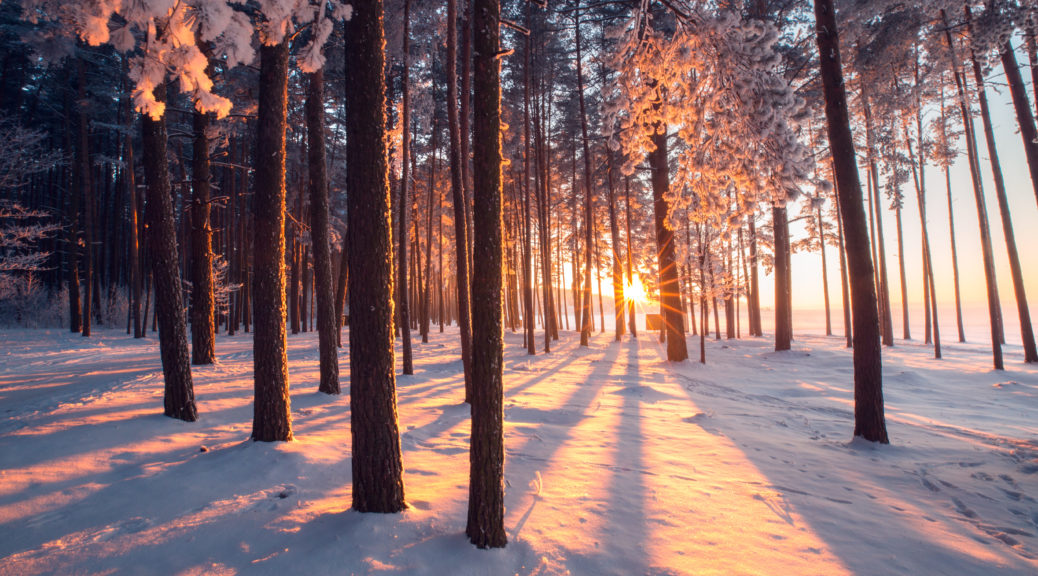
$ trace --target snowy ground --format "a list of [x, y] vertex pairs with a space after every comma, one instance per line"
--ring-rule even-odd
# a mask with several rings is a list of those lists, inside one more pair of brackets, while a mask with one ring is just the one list
[[1038, 566], [1038, 368], [1022, 366], [1018, 346], [1007, 349], [1008, 371], [995, 373], [984, 344], [946, 344], [946, 360], [935, 362], [920, 344], [900, 342], [883, 359], [891, 447], [851, 441], [850, 355], [840, 338], [799, 336], [791, 353], [773, 353], [769, 339], [708, 342], [708, 364], [669, 365], [653, 336], [616, 344], [598, 334], [589, 349], [578, 349], [574, 333], [566, 333], [551, 355], [525, 356], [520, 335], [506, 335], [507, 549], [477, 551], [463, 537], [467, 492], [468, 409], [462, 402], [456, 332], [433, 333], [430, 344], [416, 343], [416, 375], [397, 380], [409, 511], [398, 515], [364, 515], [350, 511], [349, 398], [318, 395], [316, 334], [289, 337], [295, 442], [276, 444], [251, 443], [252, 350], [248, 335], [217, 339], [218, 364], [193, 371], [201, 420], [190, 425], [161, 416], [161, 381], [156, 340], [136, 341], [117, 331], [100, 331], [90, 340], [60, 331], [6, 330], [0, 339], [0, 575], [65, 574], [782, 574], [1037, 574]]

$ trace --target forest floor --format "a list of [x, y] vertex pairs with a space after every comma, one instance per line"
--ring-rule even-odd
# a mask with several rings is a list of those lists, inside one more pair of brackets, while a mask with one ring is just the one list
[[[1038, 367], [1022, 365], [1018, 347], [1007, 348], [1008, 370], [994, 372], [983, 344], [947, 344], [940, 362], [917, 340], [884, 350], [884, 383], [890, 446], [852, 440], [852, 360], [842, 338], [798, 335], [792, 352], [775, 353], [768, 338], [707, 342], [708, 364], [669, 364], [654, 334], [614, 343], [610, 335], [597, 334], [586, 350], [569, 331], [548, 355], [526, 356], [521, 334], [506, 334], [506, 527], [510, 542], [504, 550], [478, 551], [465, 540], [469, 432], [456, 333], [433, 330], [429, 344], [415, 343], [415, 375], [398, 377], [398, 404], [408, 510], [396, 515], [359, 514], [350, 509], [349, 397], [318, 394], [316, 333], [288, 337], [294, 442], [270, 444], [251, 442], [252, 352], [249, 334], [217, 338], [218, 363], [193, 370], [200, 421], [188, 424], [162, 416], [162, 382], [156, 339], [134, 340], [117, 330], [99, 330], [89, 340], [60, 330], [4, 330], [0, 343], [0, 575], [69, 574], [571, 574], [577, 575], [704, 574], [1028, 574], [1038, 574]], [[698, 359], [698, 339], [689, 338], [689, 349]], [[348, 352], [339, 361], [348, 376]]]

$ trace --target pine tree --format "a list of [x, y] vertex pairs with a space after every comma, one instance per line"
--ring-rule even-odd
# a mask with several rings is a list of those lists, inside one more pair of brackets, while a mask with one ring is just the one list
[[473, 118], [474, 248], [472, 294], [472, 324], [474, 337], [472, 343], [472, 411], [469, 500], [466, 533], [473, 544], [480, 548], [505, 547], [507, 540], [504, 524], [503, 325], [502, 320], [502, 259], [503, 255], [501, 182], [499, 25], [500, 7], [498, 0], [475, 0], [473, 7], [474, 52], [473, 97]]
[[253, 252], [254, 378], [255, 393], [252, 438], [261, 441], [286, 441], [292, 438], [286, 343], [286, 324], [285, 228], [286, 212], [285, 183], [285, 144], [289, 43], [284, 40], [277, 44], [262, 46], [260, 50], [260, 80], [253, 217], [254, 245], [257, 249]]
[[349, 106], [346, 122], [346, 143], [348, 217], [347, 242], [350, 269], [348, 291], [350, 315], [350, 393], [352, 448], [353, 508], [360, 512], [395, 513], [405, 508], [402, 462], [396, 408], [393, 338], [393, 279], [389, 179], [385, 118], [383, 3], [379, 0], [355, 0], [353, 16], [346, 28], [346, 64], [350, 77], [345, 93]]
[[314, 266], [314, 289], [317, 302], [317, 325], [319, 341], [320, 373], [319, 391], [329, 394], [340, 394], [338, 355], [336, 340], [336, 331], [339, 321], [336, 315], [331, 262], [328, 187], [324, 131], [324, 75], [322, 69], [309, 74], [305, 107], [309, 177], [311, 232]]
[[[142, 117], [143, 158], [147, 191], [146, 217], [148, 234], [147, 243], [150, 253], [151, 268], [155, 284], [155, 310], [159, 319], [159, 342], [165, 384], [164, 403], [164, 415], [190, 422], [197, 420], [187, 340], [187, 330], [182, 299], [181, 280], [179, 273], [174, 214], [171, 196], [166, 153], [166, 120], [161, 116], [157, 119], [145, 113]], [[161, 86], [156, 89], [156, 102], [164, 102], [166, 89]]]
[[882, 387], [881, 350], [878, 330], [879, 321], [867, 229], [853, 140], [851, 134], [841, 62], [835, 10], [832, 0], [815, 0], [816, 35], [820, 64], [820, 72], [824, 88], [826, 118], [844, 230], [853, 303], [854, 361], [855, 435], [874, 442], [889, 443], [885, 423]]

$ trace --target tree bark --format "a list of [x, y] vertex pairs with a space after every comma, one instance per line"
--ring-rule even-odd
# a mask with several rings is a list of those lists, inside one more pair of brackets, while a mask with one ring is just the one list
[[502, 205], [501, 190], [499, 28], [500, 7], [497, 0], [476, 0], [474, 4], [474, 120], [473, 148], [474, 206], [473, 211], [475, 251], [472, 290], [473, 333], [477, 335], [472, 344], [473, 391], [470, 459], [470, 481], [468, 515], [466, 533], [472, 543], [481, 548], [504, 547], [507, 541], [504, 523], [503, 352], [503, 330], [501, 310], [502, 248]]
[[322, 69], [309, 75], [305, 108], [305, 118], [307, 126], [311, 237], [314, 266], [314, 288], [317, 304], [317, 326], [319, 343], [320, 375], [319, 391], [328, 394], [340, 394], [338, 355], [336, 337], [338, 318], [334, 299], [330, 244], [328, 185], [324, 131], [324, 100], [323, 93], [324, 75]]
[[126, 133], [124, 137], [124, 155], [123, 160], [126, 165], [124, 181], [129, 199], [129, 212], [128, 257], [130, 261], [130, 315], [134, 339], [145, 337], [142, 324], [141, 305], [142, 278], [140, 260], [138, 192], [136, 188], [134, 165], [133, 138], [130, 131], [132, 127], [132, 107], [128, 91], [124, 101], [124, 109], [127, 120]]
[[866, 127], [867, 155], [871, 175], [871, 195], [872, 203], [869, 209], [874, 210], [876, 242], [872, 249], [877, 255], [875, 260], [879, 268], [875, 271], [878, 287], [878, 305], [882, 323], [881, 328], [883, 346], [894, 346], [889, 289], [885, 252], [885, 237], [883, 227], [882, 211], [878, 181], [879, 173], [876, 162], [875, 147], [873, 136], [871, 108], [867, 94], [863, 89], [862, 96]]
[[789, 234], [787, 213], [785, 207], [774, 204], [772, 208], [774, 239], [775, 323], [775, 351], [781, 351], [790, 350], [792, 338], [791, 329], [791, 312], [789, 308], [790, 299], [791, 273], [789, 269]]
[[[191, 245], [191, 309], [192, 363], [196, 365], [212, 364], [215, 359], [215, 310], [213, 268], [212, 231], [210, 220], [210, 171], [208, 130], [210, 114], [197, 111], [193, 111], [193, 149], [191, 215], [192, 232]], [[212, 59], [205, 69], [211, 77], [213, 70]]]
[[410, 0], [404, 0], [404, 26], [402, 44], [403, 64], [401, 77], [402, 89], [402, 108], [401, 123], [402, 135], [401, 158], [402, 174], [399, 187], [400, 206], [398, 210], [397, 289], [397, 325], [402, 341], [402, 374], [413, 375], [413, 369], [408, 282], [408, 252], [410, 215], [411, 209], [410, 198], [411, 160], [410, 141], [411, 137], [410, 114], [409, 65], [410, 35]]
[[759, 262], [757, 239], [755, 214], [750, 213], [747, 218], [749, 229], [750, 277], [750, 290], [748, 307], [750, 322], [750, 332], [752, 336], [759, 337], [763, 336], [762, 325], [762, 318], [760, 304], [759, 272], [758, 263]]
[[[448, 0], [447, 69], [447, 106], [450, 141], [450, 159], [451, 189], [455, 226], [456, 282], [458, 320], [465, 385], [465, 401], [471, 403], [472, 394], [471, 385], [471, 337], [469, 263], [467, 216], [465, 207], [466, 201], [465, 167], [467, 150], [466, 143], [462, 133], [458, 110], [457, 69], [457, 0]], [[467, 119], [463, 124], [467, 130]], [[467, 113], [467, 104], [463, 111]], [[467, 82], [463, 82], [463, 86], [467, 86]], [[467, 63], [464, 68], [467, 73]]]
[[868, 237], [868, 231], [847, 108], [846, 95], [843, 79], [834, 6], [832, 0], [815, 0], [816, 36], [820, 59], [820, 72], [823, 82], [828, 132], [834, 164], [838, 195], [843, 219], [853, 302], [854, 330], [854, 377], [855, 421], [854, 434], [872, 442], [889, 443], [885, 423], [882, 389], [881, 350], [878, 330], [879, 320]]
[[252, 439], [259, 441], [287, 441], [292, 439], [286, 336], [285, 214], [286, 210], [285, 183], [287, 88], [289, 44], [287, 39], [278, 45], [260, 47], [260, 77], [253, 214], [254, 250], [253, 256], [254, 380], [255, 395]]
[[393, 336], [393, 257], [385, 115], [383, 4], [381, 0], [354, 0], [354, 16], [347, 24], [346, 63], [351, 76], [344, 93], [350, 105], [346, 121], [347, 142], [346, 147], [347, 177], [349, 274], [350, 344], [353, 507], [360, 512], [394, 513], [405, 509], [403, 473], [396, 405]]
[[683, 331], [683, 317], [680, 301], [680, 285], [678, 279], [673, 230], [666, 224], [666, 219], [670, 212], [670, 205], [665, 196], [669, 188], [669, 174], [666, 129], [656, 130], [652, 138], [655, 149], [649, 155], [654, 203], [653, 204], [659, 272], [660, 299], [664, 312], [664, 321], [667, 345], [667, 361], [679, 362], [688, 359], [687, 347]]
[[579, 3], [578, 1], [575, 21], [576, 59], [577, 88], [581, 125], [583, 161], [584, 167], [584, 215], [584, 273], [583, 294], [581, 298], [581, 336], [580, 345], [585, 347], [589, 345], [589, 341], [592, 329], [591, 275], [592, 263], [592, 230], [593, 224], [592, 201], [592, 176], [583, 79]]
[[[634, 281], [632, 263], [632, 255], [633, 251], [631, 222], [632, 218], [631, 209], [630, 178], [628, 176], [625, 180], [625, 216], [627, 245], [626, 256], [626, 271], [629, 284], [633, 285]], [[637, 331], [635, 301], [633, 299], [627, 300], [628, 306], [628, 320], [630, 333], [635, 339], [637, 336]]]
[[[522, 185], [523, 201], [522, 225], [524, 232], [522, 246], [523, 301], [524, 305], [523, 315], [525, 339], [528, 355], [536, 355], [534, 308], [533, 301], [534, 296], [532, 258], [531, 196], [530, 191], [531, 143], [530, 122], [531, 44], [530, 37], [526, 36], [524, 44], [523, 81], [523, 177]], [[546, 298], [544, 304], [545, 311], [543, 325], [546, 333], [551, 333], [548, 328], [550, 308]], [[530, 26], [530, 14], [531, 8], [528, 3], [526, 13], [526, 25]]]
[[1011, 43], [1007, 41], [1001, 52], [1001, 61], [1005, 72], [1016, 114], [1017, 121], [1023, 142], [1033, 188], [1038, 203], [1038, 129], [1035, 124], [1035, 119], [1030, 107], [1024, 84], [1017, 63], [1014, 50]]
[[[145, 175], [147, 186], [146, 216], [148, 235], [147, 241], [155, 287], [155, 310], [160, 320], [159, 345], [164, 377], [164, 415], [190, 422], [197, 420], [197, 410], [195, 405], [187, 339], [187, 330], [182, 299], [181, 278], [179, 273], [174, 214], [170, 186], [166, 152], [166, 124], [164, 118], [156, 120], [145, 114], [142, 118], [142, 137]], [[160, 84], [155, 91], [156, 99], [165, 100], [165, 86]]]
[[82, 228], [84, 275], [82, 287], [82, 318], [81, 333], [85, 338], [91, 335], [94, 287], [93, 242], [94, 214], [94, 197], [90, 171], [89, 132], [88, 120], [85, 109], [85, 63], [81, 57], [77, 61], [78, 78], [77, 83], [77, 139], [75, 153], [76, 184], [79, 191], [79, 199], [82, 203]]
[[898, 246], [898, 256], [900, 287], [901, 294], [903, 318], [903, 340], [910, 340], [911, 336], [909, 322], [909, 315], [907, 297], [907, 285], [904, 260], [903, 228], [901, 214], [903, 201], [901, 197], [900, 190], [898, 190], [898, 197], [895, 201], [894, 207], [895, 209], [896, 229]]
[[[975, 54], [971, 54], [972, 63], [980, 105], [985, 138], [989, 154], [989, 158], [994, 179], [997, 200], [999, 205], [1003, 231], [1010, 267], [1021, 330], [1021, 334], [1025, 357], [1025, 363], [1038, 363], [1038, 350], [1030, 317], [1020, 260], [1015, 239], [1015, 235], [1002, 172], [993, 131], [982, 71]], [[973, 33], [969, 17], [969, 9], [967, 5], [966, 12], [971, 37]]]
[[818, 225], [822, 268], [822, 274], [826, 329], [826, 335], [831, 337], [832, 333], [828, 279], [827, 266], [825, 251], [826, 242], [823, 219], [822, 221], [821, 207], [819, 205], [816, 209], [817, 227]]

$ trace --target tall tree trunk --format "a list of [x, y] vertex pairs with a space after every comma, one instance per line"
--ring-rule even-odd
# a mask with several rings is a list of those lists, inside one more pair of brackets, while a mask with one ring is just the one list
[[941, 10], [940, 15], [945, 24], [945, 37], [948, 47], [955, 83], [959, 96], [959, 112], [965, 132], [966, 152], [969, 163], [969, 175], [973, 181], [974, 197], [977, 203], [977, 219], [980, 229], [981, 249], [984, 259], [984, 278], [987, 289], [987, 308], [991, 331], [991, 360], [995, 369], [1004, 369], [1002, 350], [1002, 306], [999, 300], [999, 285], [994, 274], [994, 252], [991, 247], [991, 232], [987, 217], [987, 210], [984, 200], [984, 187], [980, 172], [980, 163], [977, 158], [977, 137], [973, 125], [973, 118], [969, 112], [968, 102], [966, 98], [964, 75], [959, 73], [951, 32], [948, 28], [948, 19], [945, 11]]
[[881, 351], [878, 329], [879, 321], [866, 221], [853, 141], [849, 122], [845, 89], [843, 80], [833, 0], [815, 0], [816, 36], [820, 59], [820, 71], [824, 89], [829, 140], [834, 163], [837, 192], [843, 219], [853, 301], [854, 327], [854, 363], [855, 435], [874, 442], [889, 443], [885, 423], [882, 389]]
[[851, 304], [849, 290], [849, 283], [845, 245], [845, 239], [843, 227], [842, 209], [840, 205], [838, 193], [834, 184], [834, 198], [837, 209], [837, 218], [839, 242], [839, 246], [842, 302], [844, 322], [844, 332], [847, 348], [853, 348], [853, 333], [851, 315]]
[[[905, 126], [905, 138], [913, 173], [913, 181], [916, 188], [922, 239], [924, 290], [924, 306], [931, 323], [928, 328], [932, 327], [935, 358], [940, 359], [942, 355], [937, 311], [936, 296], [929, 237], [927, 225], [925, 199], [925, 160], [921, 154], [917, 158], [913, 149], [907, 126]], [[921, 141], [923, 134], [921, 100], [917, 96], [916, 121], [916, 127]], [[916, 70], [916, 81], [918, 85], [918, 64]]]
[[750, 320], [750, 334], [757, 337], [763, 336], [762, 325], [762, 319], [760, 303], [759, 273], [758, 262], [759, 261], [757, 239], [755, 214], [750, 213], [747, 218], [749, 227], [750, 279], [750, 292], [748, 305]]
[[584, 190], [584, 274], [583, 293], [581, 299], [581, 335], [580, 346], [588, 346], [592, 328], [591, 276], [592, 264], [593, 221], [592, 202], [592, 184], [591, 163], [583, 80], [579, 1], [575, 17], [576, 63], [577, 87], [581, 126], [583, 162], [584, 168], [583, 186]]
[[878, 283], [878, 297], [879, 311], [882, 323], [881, 330], [883, 345], [890, 346], [894, 345], [889, 289], [885, 252], [885, 245], [880, 191], [878, 182], [879, 172], [877, 168], [870, 101], [867, 95], [863, 89], [862, 96], [866, 126], [867, 156], [871, 175], [871, 195], [872, 203], [870, 209], [874, 211], [876, 238], [876, 242], [872, 249], [878, 255], [874, 258], [878, 265], [876, 272]]
[[649, 154], [649, 160], [654, 201], [653, 205], [658, 259], [660, 295], [661, 304], [664, 309], [664, 321], [667, 345], [667, 361], [678, 362], [688, 359], [687, 347], [682, 327], [683, 317], [680, 301], [680, 285], [678, 279], [673, 230], [666, 224], [666, 219], [670, 212], [670, 204], [666, 198], [669, 187], [668, 151], [666, 129], [656, 129], [652, 139], [656, 149]]
[[820, 205], [816, 209], [816, 215], [819, 234], [820, 248], [822, 264], [822, 272], [824, 301], [826, 328], [826, 335], [831, 337], [832, 331], [830, 308], [829, 290], [828, 283], [827, 262], [825, 252], [825, 247], [826, 243], [825, 234]]
[[[522, 184], [523, 202], [522, 227], [524, 231], [522, 246], [523, 301], [524, 305], [523, 315], [525, 339], [528, 355], [536, 355], [534, 309], [533, 301], [534, 295], [532, 277], [532, 241], [530, 184], [531, 146], [530, 120], [531, 44], [530, 38], [527, 34], [524, 41], [523, 82], [523, 176]], [[548, 328], [550, 309], [547, 298], [544, 303], [544, 326], [546, 333], [551, 332]], [[531, 8], [528, 3], [526, 13], [526, 25], [530, 25]]]
[[1021, 74], [1018, 67], [1014, 51], [1011, 42], [1007, 41], [1001, 52], [1001, 61], [1005, 71], [1016, 114], [1017, 121], [1023, 142], [1033, 188], [1038, 203], [1038, 129], [1035, 124], [1035, 119], [1032, 113]]
[[621, 249], [619, 227], [616, 209], [616, 198], [614, 178], [614, 158], [612, 152], [607, 148], [606, 154], [608, 163], [607, 170], [608, 202], [612, 263], [612, 277], [615, 323], [615, 341], [620, 341], [625, 332], [624, 289], [624, 274], [621, 257]]
[[[196, 365], [212, 364], [215, 359], [215, 310], [213, 268], [212, 231], [210, 220], [210, 169], [208, 129], [211, 115], [196, 110], [193, 114], [193, 145], [191, 219], [192, 227], [191, 250], [191, 309], [192, 363]], [[213, 70], [212, 60], [208, 58], [207, 72], [211, 77]]]
[[292, 439], [285, 319], [286, 314], [285, 233], [286, 206], [285, 183], [287, 88], [289, 44], [287, 39], [278, 45], [260, 47], [260, 77], [254, 195], [253, 199], [254, 235], [253, 271], [255, 395], [252, 439], [259, 441], [287, 441]]
[[93, 231], [94, 227], [94, 197], [90, 166], [89, 137], [88, 119], [86, 114], [85, 87], [86, 83], [83, 58], [78, 58], [77, 63], [78, 74], [77, 89], [77, 136], [75, 166], [77, 176], [76, 180], [83, 207], [83, 246], [84, 278], [82, 296], [82, 322], [81, 335], [88, 338], [91, 334], [94, 287], [93, 255], [94, 251]]
[[[464, 193], [463, 211], [466, 221], [467, 260], [470, 276], [473, 262], [473, 222], [472, 205], [473, 201], [472, 176], [470, 168], [471, 142], [472, 133], [470, 123], [472, 88], [472, 76], [471, 69], [473, 57], [472, 49], [473, 29], [473, 0], [461, 0], [465, 7], [462, 22], [461, 70], [460, 115], [459, 121], [462, 180]], [[470, 300], [472, 295], [471, 276], [466, 279], [470, 284], [467, 289]], [[471, 330], [471, 301], [470, 301], [470, 320], [469, 325]]]
[[472, 543], [481, 548], [505, 546], [507, 541], [504, 523], [503, 351], [503, 331], [501, 310], [502, 248], [502, 212], [500, 135], [499, 4], [497, 0], [476, 0], [474, 7], [474, 118], [473, 146], [474, 150], [474, 243], [475, 249], [472, 290], [473, 302], [473, 331], [478, 337], [473, 339], [472, 359], [473, 379], [469, 503], [466, 533]]
[[127, 119], [126, 132], [124, 136], [124, 152], [123, 161], [126, 166], [124, 179], [129, 201], [129, 211], [128, 258], [130, 262], [130, 314], [134, 338], [143, 338], [145, 334], [142, 324], [141, 305], [142, 277], [140, 260], [138, 192], [136, 188], [134, 165], [133, 138], [130, 129], [132, 125], [132, 107], [128, 91], [124, 101], [124, 110]]
[[433, 215], [437, 212], [434, 208], [433, 197], [435, 193], [438, 145], [438, 123], [434, 117], [431, 140], [430, 165], [427, 200], [427, 214], [424, 279], [420, 329], [423, 343], [428, 343], [430, 323], [431, 278], [432, 274], [431, 263]]
[[[1038, 350], [1030, 317], [1020, 260], [1015, 239], [1015, 235], [1002, 172], [993, 131], [982, 71], [976, 55], [971, 52], [971, 57], [980, 106], [983, 125], [1000, 213], [1004, 237], [1008, 256], [1021, 329], [1021, 335], [1025, 358], [1025, 363], [1038, 363]], [[971, 38], [973, 33], [969, 17], [969, 6], [966, 10]]]
[[[471, 403], [472, 394], [471, 381], [471, 339], [469, 263], [468, 240], [468, 230], [466, 216], [466, 186], [465, 182], [467, 155], [466, 139], [463, 135], [458, 110], [457, 71], [457, 12], [456, 8], [457, 0], [447, 0], [448, 11], [447, 58], [447, 107], [450, 141], [450, 159], [451, 189], [455, 226], [456, 283], [458, 318], [465, 385], [465, 401]], [[462, 67], [467, 74], [468, 64]], [[463, 125], [467, 129], [467, 119]], [[463, 111], [467, 113], [467, 104]]]
[[[964, 331], [960, 293], [959, 271], [957, 257], [957, 249], [955, 235], [954, 214], [951, 184], [950, 165], [946, 165], [944, 168], [948, 208], [950, 243], [952, 260], [955, 302], [958, 337], [958, 341], [962, 343], [966, 342]], [[945, 121], [945, 110], [943, 96], [943, 91], [941, 97], [941, 119], [942, 125]]]
[[903, 230], [901, 214], [903, 201], [901, 196], [899, 188], [897, 192], [898, 197], [895, 201], [894, 208], [895, 208], [896, 228], [898, 247], [898, 255], [900, 286], [902, 305], [903, 319], [903, 340], [911, 340], [907, 295], [908, 291], [905, 271], [904, 256]]
[[[631, 220], [632, 220], [630, 185], [630, 178], [625, 176], [625, 208], [626, 212], [625, 216], [627, 245], [626, 256], [626, 271], [629, 284], [633, 286], [634, 281], [632, 264], [633, 252]], [[626, 301], [629, 307], [628, 312], [629, 329], [632, 337], [637, 338], [636, 310], [635, 308], [636, 302], [632, 299]]]
[[[160, 319], [159, 345], [164, 377], [164, 415], [190, 422], [197, 420], [197, 410], [195, 405], [187, 339], [187, 330], [182, 299], [181, 278], [179, 273], [174, 214], [172, 202], [166, 152], [166, 126], [164, 117], [156, 120], [145, 114], [142, 118], [142, 137], [145, 176], [147, 187], [146, 217], [148, 234], [147, 243], [150, 252], [151, 268], [155, 283], [155, 310]], [[161, 83], [154, 91], [159, 102], [165, 100], [165, 87]]]
[[336, 313], [331, 266], [328, 185], [324, 131], [324, 97], [323, 93], [324, 75], [321, 69], [309, 75], [305, 108], [305, 119], [307, 124], [311, 238], [314, 264], [314, 288], [317, 304], [317, 325], [319, 344], [320, 374], [319, 391], [328, 394], [340, 394], [338, 355], [336, 340], [337, 323], [342, 323]]
[[346, 25], [346, 65], [351, 77], [345, 88], [345, 97], [350, 104], [346, 122], [347, 142], [346, 146], [347, 178], [349, 277], [350, 340], [350, 399], [352, 442], [353, 508], [360, 512], [398, 512], [405, 509], [403, 473], [396, 405], [393, 336], [393, 256], [385, 110], [383, 4], [381, 0], [353, 0], [354, 15]]
[[701, 326], [699, 331], [700, 349], [700, 360], [701, 364], [706, 364], [706, 357], [705, 340], [709, 330], [708, 315], [708, 304], [706, 282], [706, 262], [708, 249], [705, 238], [702, 224], [697, 224], [699, 243], [699, 273]]
[[400, 332], [402, 340], [402, 374], [413, 375], [413, 370], [408, 283], [408, 269], [409, 265], [407, 247], [409, 240], [409, 230], [411, 206], [410, 202], [411, 158], [410, 143], [411, 139], [409, 73], [410, 60], [409, 56], [410, 44], [410, 0], [404, 0], [404, 26], [402, 44], [403, 64], [401, 77], [402, 91], [402, 112], [401, 121], [402, 135], [401, 158], [402, 174], [399, 187], [400, 203], [398, 210], [398, 257], [397, 266], [398, 282], [397, 291], [398, 323], [397, 328]]
[[772, 210], [775, 252], [774, 256], [775, 302], [775, 351], [790, 350], [792, 337], [791, 330], [791, 311], [789, 307], [790, 300], [791, 272], [789, 268], [789, 234], [787, 212], [785, 207], [774, 203]]

